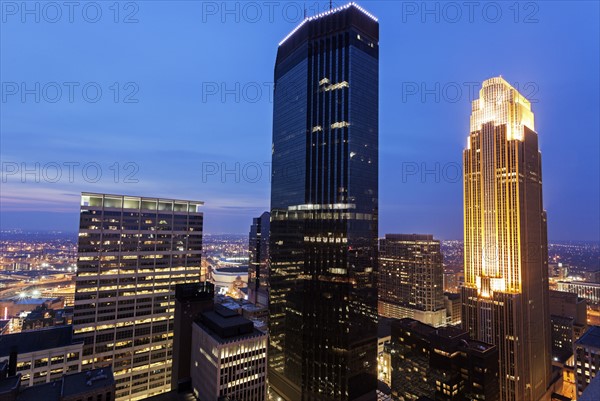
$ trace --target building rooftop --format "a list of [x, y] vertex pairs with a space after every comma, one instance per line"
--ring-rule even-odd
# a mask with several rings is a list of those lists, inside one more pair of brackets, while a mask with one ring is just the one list
[[392, 318], [379, 317], [377, 327], [378, 334], [378, 338], [382, 338], [391, 336], [391, 331], [392, 323], [396, 320]]
[[598, 287], [600, 287], [600, 283], [587, 282], [579, 281], [559, 281], [558, 284], [566, 284], [583, 286]]
[[583, 392], [578, 398], [578, 401], [597, 401], [600, 397], [600, 376], [598, 373], [590, 382]]
[[433, 235], [429, 234], [386, 234], [384, 238], [388, 240], [407, 241], [432, 241], [439, 242], [438, 240], [434, 240]]
[[212, 299], [214, 298], [214, 286], [211, 282], [203, 282], [193, 283], [177, 284], [175, 287], [175, 298], [180, 301], [189, 301], [196, 300], [196, 301]]
[[60, 300], [56, 298], [30, 298], [28, 299], [18, 299], [13, 302], [17, 305], [41, 305], [47, 302], [50, 302], [55, 301], [59, 302]]
[[163, 393], [144, 399], [144, 401], [198, 401], [194, 395], [191, 391], [184, 392], [180, 392], [174, 390], [167, 392]]
[[590, 326], [588, 330], [576, 341], [576, 344], [589, 347], [600, 348], [600, 326]]
[[70, 397], [96, 390], [114, 386], [114, 379], [111, 367], [105, 367], [67, 375], [65, 375], [59, 380], [48, 383], [27, 387], [21, 390], [17, 397], [17, 401], [58, 401], [66, 397]]
[[102, 368], [95, 369], [63, 376], [62, 380], [63, 382], [63, 397], [72, 396], [77, 394], [114, 385], [114, 379], [111, 367], [104, 367]]
[[0, 395], [4, 393], [16, 390], [16, 389], [20, 384], [21, 379], [21, 375], [20, 374], [6, 378], [0, 379]]
[[63, 326], [55, 326], [33, 331], [29, 331], [12, 334], [8, 334], [0, 336], [0, 357], [10, 356], [10, 351], [14, 349], [20, 354], [33, 352], [48, 349], [63, 347], [73, 344], [73, 333], [71, 324]]
[[444, 295], [449, 298], [448, 299], [453, 301], [460, 300], [461, 296], [459, 293], [444, 292]]
[[254, 328], [254, 323], [228, 308], [218, 304], [214, 306], [214, 310], [202, 313], [200, 319], [195, 323], [212, 336], [216, 340], [221, 343], [239, 340], [245, 337], [252, 337], [258, 335], [263, 335], [263, 333]]
[[16, 399], [18, 401], [38, 401], [42, 400], [47, 401], [59, 401], [61, 397], [61, 390], [62, 384], [60, 380], [59, 380], [48, 383], [40, 384], [29, 387], [23, 388], [20, 391]]

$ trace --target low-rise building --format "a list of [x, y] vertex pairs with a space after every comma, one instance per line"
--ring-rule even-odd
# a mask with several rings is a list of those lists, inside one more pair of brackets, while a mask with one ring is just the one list
[[200, 319], [193, 324], [192, 331], [192, 358], [191, 375], [193, 392], [199, 401], [212, 401], [227, 397], [233, 400], [242, 401], [264, 400], [266, 396], [267, 356], [267, 334], [256, 329], [251, 321], [241, 316], [237, 313], [221, 305], [215, 305], [214, 310], [202, 313]]
[[489, 401], [499, 401], [498, 348], [494, 345], [470, 339], [467, 331], [451, 326], [439, 328], [424, 324], [413, 319], [406, 318], [392, 323], [392, 396], [399, 401], [417, 400], [421, 397], [428, 397], [433, 400], [462, 401], [478, 399]]
[[66, 374], [80, 372], [83, 342], [73, 342], [73, 333], [72, 326], [56, 326], [35, 331], [31, 331], [5, 335], [0, 336], [0, 361], [13, 361], [16, 371], [11, 373], [21, 373], [21, 385], [25, 387], [50, 382], [58, 379]]
[[106, 367], [62, 376], [58, 380], [47, 383], [32, 386], [24, 388], [20, 387], [21, 381], [20, 374], [0, 379], [0, 400], [7, 401], [114, 401], [115, 397], [115, 383], [112, 371], [110, 367]]
[[579, 398], [593, 379], [600, 374], [600, 326], [591, 326], [575, 343], [574, 351], [575, 357], [575, 370], [577, 397]]

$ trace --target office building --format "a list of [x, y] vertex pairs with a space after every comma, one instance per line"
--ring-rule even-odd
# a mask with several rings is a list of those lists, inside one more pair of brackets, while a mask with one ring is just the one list
[[455, 293], [460, 291], [458, 273], [451, 271], [445, 271], [443, 275], [443, 286], [444, 292], [450, 292]]
[[114, 401], [115, 389], [115, 384], [113, 375], [110, 367], [104, 368], [94, 369], [82, 372], [63, 375], [56, 380], [48, 383], [38, 384], [26, 388], [21, 387], [21, 378], [20, 374], [14, 376], [4, 377], [0, 379], [0, 400], [5, 401]]
[[589, 283], [600, 283], [600, 269], [598, 270], [588, 271], [584, 273], [585, 281]]
[[269, 251], [270, 213], [265, 212], [259, 217], [253, 219], [253, 223], [250, 229], [249, 238], [249, 253], [248, 276], [248, 300], [256, 305], [268, 306], [268, 277], [269, 269], [268, 265]]
[[385, 238], [379, 241], [379, 272], [378, 311], [380, 316], [398, 319], [408, 317], [438, 327], [446, 325], [447, 319], [443, 293], [443, 273], [442, 257], [439, 240], [435, 240], [432, 235], [404, 234], [386, 234]]
[[392, 324], [392, 337], [391, 341], [392, 351], [392, 396], [401, 401], [416, 400], [423, 396], [433, 400], [499, 400], [498, 361], [498, 348], [493, 345], [470, 339], [466, 331], [455, 327], [435, 328], [410, 318], [404, 318]]
[[175, 309], [173, 342], [172, 375], [171, 386], [172, 390], [181, 391], [189, 390], [191, 387], [191, 376], [190, 369], [191, 363], [192, 333], [192, 325], [194, 321], [200, 318], [201, 313], [212, 309], [214, 305], [214, 284], [207, 282], [179, 284], [175, 285]]
[[566, 363], [573, 354], [573, 347], [574, 343], [587, 329], [587, 312], [586, 301], [576, 294], [567, 292], [555, 291], [550, 290], [549, 293], [549, 305], [551, 325], [552, 353], [553, 361], [557, 362]]
[[575, 357], [575, 371], [577, 398], [579, 398], [593, 379], [600, 374], [600, 326], [591, 326], [575, 343], [574, 351]]
[[83, 346], [83, 342], [73, 340], [73, 326], [57, 326], [31, 331], [4, 335], [0, 336], [0, 362], [9, 362], [10, 375], [20, 374], [22, 388], [50, 382], [58, 379], [65, 374], [81, 372], [81, 362]]
[[192, 326], [192, 340], [191, 355], [192, 361], [191, 372], [193, 393], [199, 401], [229, 400], [246, 401], [265, 400], [267, 396], [267, 349], [268, 335], [256, 329], [251, 321], [239, 315], [235, 312], [221, 305], [215, 305], [213, 310], [206, 311], [200, 314], [200, 318]]
[[464, 250], [465, 284], [462, 291], [463, 310], [461, 323], [474, 339], [497, 345], [500, 357], [500, 400], [537, 401], [545, 394], [550, 384], [551, 368], [550, 319], [548, 304], [548, 279], [546, 214], [543, 208], [541, 158], [530, 102], [500, 76], [483, 81], [480, 97], [472, 102], [470, 133], [463, 155], [464, 173]]
[[375, 400], [377, 380], [377, 287], [378, 183], [378, 115], [379, 25], [377, 19], [356, 4], [351, 3], [306, 19], [279, 44], [274, 77], [270, 253], [269, 381], [271, 389], [284, 400]]
[[117, 400], [136, 400], [170, 390], [175, 296], [175, 284], [198, 282], [200, 278], [203, 216], [200, 210], [202, 202], [100, 194], [82, 193], [81, 204], [74, 318], [75, 338], [84, 341], [83, 358], [83, 370], [111, 366], [115, 376]]
[[444, 293], [444, 303], [446, 311], [447, 321], [447, 325], [461, 325], [462, 309], [462, 302], [460, 294], [452, 293]]

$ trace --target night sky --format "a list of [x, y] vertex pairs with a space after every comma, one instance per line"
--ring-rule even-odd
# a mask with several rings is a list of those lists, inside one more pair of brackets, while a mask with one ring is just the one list
[[[309, 16], [329, 7], [329, 2], [238, 2], [161, 1], [81, 3], [73, 10], [58, 3], [28, 2], [32, 15], [23, 11], [23, 2], [3, 2], [0, 46], [2, 91], [0, 124], [2, 169], [0, 229], [51, 230], [77, 231], [79, 195], [82, 191], [205, 200], [205, 233], [247, 233], [252, 219], [269, 208], [273, 70], [278, 43], [301, 21], [304, 4]], [[477, 97], [482, 80], [501, 75], [532, 101], [543, 159], [544, 205], [548, 212], [550, 240], [600, 240], [599, 2], [475, 2], [471, 10], [461, 2], [416, 2], [364, 1], [358, 3], [380, 19], [380, 232], [429, 233], [443, 239], [462, 239], [462, 185], [460, 168], [469, 128], [470, 100]]]

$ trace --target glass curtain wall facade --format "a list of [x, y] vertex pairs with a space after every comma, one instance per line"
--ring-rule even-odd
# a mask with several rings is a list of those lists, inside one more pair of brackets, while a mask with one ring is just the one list
[[81, 204], [74, 316], [73, 320], [75, 339], [84, 341], [82, 364], [83, 370], [112, 365], [116, 384], [116, 400], [137, 400], [170, 390], [173, 340], [175, 285], [200, 281], [203, 215], [199, 210], [201, 202], [83, 193]]
[[378, 20], [354, 3], [306, 19], [279, 44], [275, 68], [270, 247], [270, 317], [269, 380], [271, 388], [285, 400], [375, 400], [377, 357], [377, 309], [378, 157]]

